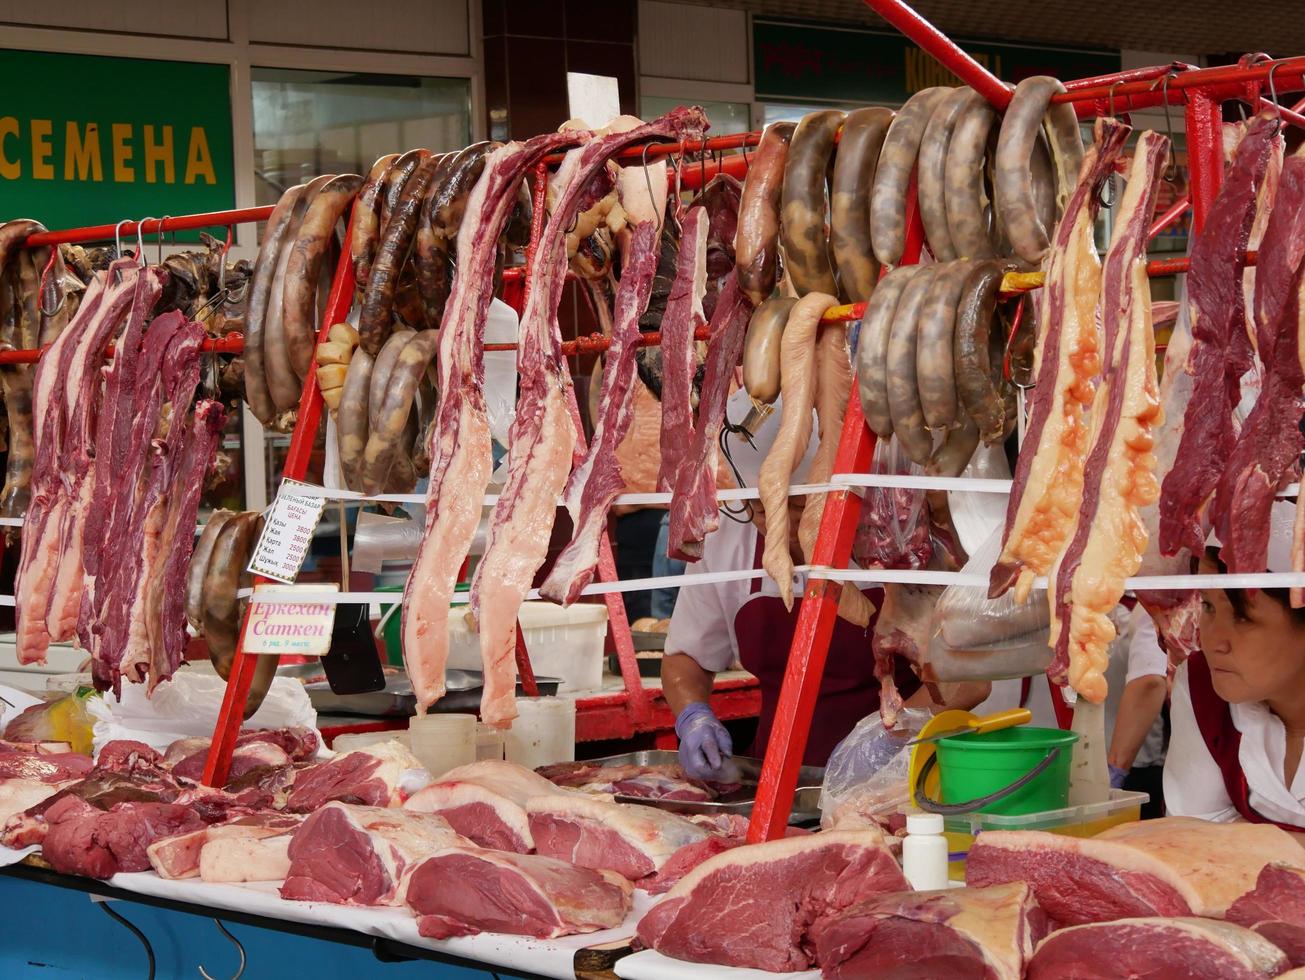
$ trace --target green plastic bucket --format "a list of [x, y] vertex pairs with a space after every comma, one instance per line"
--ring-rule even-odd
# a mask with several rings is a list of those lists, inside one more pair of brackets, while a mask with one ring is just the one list
[[[386, 661], [389, 665], [403, 667], [402, 646], [402, 616], [400, 610], [396, 610], [385, 622], [382, 634], [386, 652]], [[405, 586], [401, 584], [377, 586], [374, 591], [402, 593]], [[460, 582], [455, 587], [455, 592], [465, 592], [469, 590], [469, 584]], [[382, 617], [391, 608], [391, 604], [382, 603], [379, 607]]]
[[975, 808], [976, 812], [1019, 815], [1064, 808], [1068, 803], [1072, 748], [1079, 734], [1058, 729], [1020, 726], [981, 734], [970, 733], [940, 739], [936, 746], [943, 804], [958, 804], [987, 797], [1009, 787], [1043, 763], [1053, 750], [1059, 750], [1054, 759], [1032, 779], [1009, 794]]

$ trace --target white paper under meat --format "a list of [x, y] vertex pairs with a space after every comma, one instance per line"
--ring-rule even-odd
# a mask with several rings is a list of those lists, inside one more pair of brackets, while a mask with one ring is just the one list
[[820, 970], [813, 970], [785, 973], [775, 973], [758, 969], [722, 966], [689, 962], [671, 958], [653, 950], [646, 950], [618, 960], [613, 971], [624, 980], [773, 980], [779, 976], [793, 980], [819, 980]]
[[40, 851], [40, 845], [32, 845], [27, 847], [15, 850], [4, 846], [0, 846], [0, 867], [6, 867], [18, 863], [30, 854]]
[[[206, 883], [195, 879], [165, 880], [150, 872], [116, 874], [108, 884], [136, 893], [292, 921], [342, 928], [473, 959], [500, 968], [574, 980], [574, 953], [587, 947], [628, 940], [633, 936], [638, 920], [656, 901], [651, 897], [636, 890], [634, 911], [620, 928], [548, 940], [491, 933], [442, 940], [427, 939], [418, 934], [416, 918], [403, 908], [373, 908], [283, 900], [277, 892], [280, 882], [251, 883], [242, 885]], [[762, 976], [757, 971], [737, 971]]]

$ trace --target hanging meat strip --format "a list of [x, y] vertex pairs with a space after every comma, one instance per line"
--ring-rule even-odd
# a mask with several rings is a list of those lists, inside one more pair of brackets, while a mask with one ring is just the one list
[[698, 327], [706, 323], [703, 307], [707, 276], [706, 261], [708, 222], [705, 208], [695, 207], [686, 211], [681, 224], [681, 239], [675, 274], [661, 323], [661, 351], [662, 385], [660, 400], [662, 411], [658, 489], [664, 492], [673, 490], [684, 458], [690, 449], [693, 435], [692, 384], [697, 365], [694, 335]]
[[1049, 588], [1053, 660], [1047, 672], [1054, 681], [1071, 684], [1080, 695], [1097, 704], [1104, 700], [1107, 688], [1104, 675], [1116, 629], [1108, 616], [1123, 595], [1125, 579], [1137, 570], [1146, 547], [1146, 532], [1138, 510], [1157, 498], [1153, 431], [1160, 418], [1149, 282], [1145, 269], [1147, 230], [1154, 208], [1157, 185], [1170, 149], [1167, 137], [1144, 131], [1137, 142], [1105, 262], [1099, 310], [1103, 336], [1101, 382], [1092, 406], [1089, 448], [1083, 472], [1082, 503], [1071, 535], [1051, 572], [1053, 588]]
[[1088, 432], [1086, 410], [1093, 398], [1093, 379], [1098, 372], [1100, 344], [1094, 311], [1100, 290], [1101, 266], [1093, 241], [1093, 227], [1100, 204], [1099, 190], [1112, 172], [1131, 130], [1119, 121], [1102, 119], [1096, 125], [1094, 144], [1085, 157], [1078, 183], [1057, 228], [1039, 301], [1038, 382], [1034, 389], [1026, 437], [1017, 463], [1008, 505], [1003, 548], [991, 573], [989, 596], [995, 598], [1015, 586], [1017, 604], [1026, 600], [1035, 576], [1046, 574], [1069, 535], [1080, 503]]

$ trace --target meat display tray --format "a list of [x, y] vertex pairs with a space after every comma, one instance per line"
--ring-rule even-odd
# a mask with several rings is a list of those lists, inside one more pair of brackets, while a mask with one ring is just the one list
[[[614, 798], [620, 802], [648, 805], [683, 814], [709, 814], [732, 813], [749, 816], [754, 806], [763, 760], [735, 755], [732, 760], [738, 767], [742, 782], [740, 789], [712, 801], [659, 800], [640, 797], [618, 795]], [[798, 783], [789, 820], [792, 825], [820, 820], [819, 798], [824, 774], [823, 767], [803, 766], [799, 771]], [[593, 759], [584, 761], [604, 765], [630, 765], [647, 766], [679, 764], [677, 752], [662, 750], [645, 750]]]
[[[351, 715], [374, 718], [400, 718], [414, 716], [417, 702], [410, 681], [405, 672], [387, 670], [386, 685], [383, 690], [362, 694], [336, 695], [325, 680], [305, 684], [305, 688], [314, 707], [320, 714]], [[467, 712], [476, 713], [479, 709], [484, 676], [480, 671], [449, 669], [445, 672], [447, 693], [429, 710], [446, 713]], [[536, 677], [539, 693], [544, 696], [556, 695], [560, 683], [558, 678]], [[524, 689], [518, 683], [517, 696], [526, 697]]]

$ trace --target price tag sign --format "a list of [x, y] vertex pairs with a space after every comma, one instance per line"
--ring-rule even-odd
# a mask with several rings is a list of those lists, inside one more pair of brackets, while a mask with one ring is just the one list
[[324, 498], [302, 494], [299, 489], [310, 489], [311, 485], [285, 478], [265, 519], [263, 530], [248, 567], [250, 572], [288, 584], [293, 584], [308, 553], [314, 531], [325, 508], [326, 502]]
[[[335, 603], [294, 602], [292, 597], [279, 598], [275, 601], [251, 602], [248, 625], [242, 647], [245, 652], [259, 654], [325, 656], [331, 647], [335, 615]], [[317, 592], [338, 590], [336, 586], [325, 583], [306, 583], [287, 587], [282, 585], [260, 585], [255, 588], [255, 596], [262, 590], [274, 589], [280, 592], [299, 590]]]

